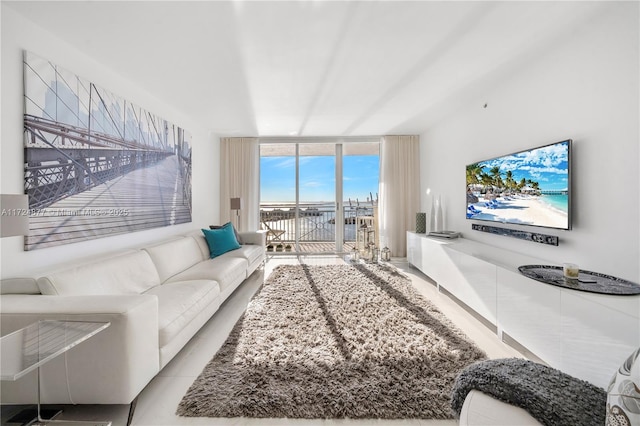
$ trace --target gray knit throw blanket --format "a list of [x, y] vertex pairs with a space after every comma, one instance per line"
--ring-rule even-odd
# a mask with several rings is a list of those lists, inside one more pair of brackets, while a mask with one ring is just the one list
[[585, 381], [573, 377], [553, 368], [523, 359], [510, 358], [477, 362], [464, 369], [457, 377], [452, 392], [452, 410], [459, 417], [466, 396], [473, 388], [504, 402], [523, 408], [536, 419], [545, 426], [605, 426], [606, 404], [607, 395], [604, 390]]

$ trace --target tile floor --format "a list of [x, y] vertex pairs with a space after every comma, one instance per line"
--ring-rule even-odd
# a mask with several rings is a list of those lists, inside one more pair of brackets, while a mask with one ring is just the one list
[[[283, 256], [270, 257], [264, 269], [255, 272], [242, 286], [237, 289], [214, 316], [185, 347], [149, 384], [139, 395], [131, 425], [137, 426], [190, 425], [219, 425], [223, 426], [240, 425], [366, 425], [457, 425], [454, 420], [443, 421], [421, 420], [311, 420], [289, 419], [205, 418], [191, 418], [179, 417], [174, 414], [179, 401], [207, 363], [221, 346], [264, 279], [278, 264], [333, 264], [346, 262], [343, 258], [336, 256]], [[403, 258], [391, 262], [409, 276], [419, 292], [433, 302], [492, 358], [522, 356], [519, 352], [501, 342], [496, 335], [434, 286], [421, 272], [409, 266]], [[113, 421], [113, 426], [125, 426], [127, 421], [128, 406], [95, 406], [91, 407], [68, 407], [62, 417], [99, 420], [107, 418]]]

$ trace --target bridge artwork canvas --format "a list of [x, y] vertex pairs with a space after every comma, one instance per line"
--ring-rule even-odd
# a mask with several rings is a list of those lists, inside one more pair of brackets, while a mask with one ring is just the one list
[[29, 199], [29, 210], [21, 213], [29, 216], [30, 234], [24, 238], [26, 251], [153, 228], [191, 222], [191, 135], [182, 128], [30, 52], [24, 52], [25, 109], [24, 122], [25, 145], [24, 174], [25, 191]]

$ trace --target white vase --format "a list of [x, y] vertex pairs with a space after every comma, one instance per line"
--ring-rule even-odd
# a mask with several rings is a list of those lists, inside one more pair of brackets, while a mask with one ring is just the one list
[[434, 232], [432, 231], [436, 231], [436, 213], [435, 200], [432, 196], [431, 208], [430, 213], [430, 218], [429, 231]]
[[440, 196], [438, 196], [438, 198], [435, 204], [435, 231], [439, 232], [444, 230], [443, 229], [443, 214]]

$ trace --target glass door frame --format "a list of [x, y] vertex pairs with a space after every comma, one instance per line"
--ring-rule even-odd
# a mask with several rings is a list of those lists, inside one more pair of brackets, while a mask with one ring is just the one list
[[316, 141], [316, 142], [297, 139], [294, 142], [292, 139], [291, 143], [295, 143], [295, 205], [295, 239], [294, 243], [296, 253], [303, 253], [300, 249], [301, 228], [300, 201], [300, 146], [308, 144], [317, 143], [331, 144], [335, 147], [332, 155], [335, 160], [334, 166], [335, 170], [335, 177], [334, 198], [333, 202], [335, 206], [335, 224], [333, 236], [334, 250], [326, 252], [319, 252], [316, 254], [332, 254], [342, 252], [343, 240], [338, 237], [343, 235], [343, 228], [337, 225], [343, 222], [343, 214], [340, 209], [341, 203], [339, 200], [342, 195], [342, 160], [341, 156], [342, 152], [342, 142], [337, 140], [331, 141]]
[[294, 218], [295, 222], [294, 237], [294, 254], [299, 254], [303, 253], [300, 249], [301, 228], [300, 223], [301, 218], [300, 211], [300, 144], [319, 143], [334, 144], [335, 172], [335, 195], [334, 199], [335, 211], [334, 251], [326, 252], [321, 252], [318, 254], [325, 254], [344, 253], [344, 242], [345, 232], [344, 225], [345, 221], [343, 200], [344, 194], [344, 184], [343, 180], [344, 174], [343, 165], [344, 145], [351, 142], [372, 143], [376, 143], [380, 141], [380, 136], [365, 136], [361, 137], [302, 137], [298, 138], [294, 137], [268, 137], [260, 138], [260, 144], [293, 144], [295, 148], [295, 204], [294, 209], [295, 213]]
[[344, 235], [344, 223], [345, 225], [344, 217], [343, 196], [343, 143], [335, 143], [335, 150], [336, 161], [335, 168], [335, 204], [336, 208], [335, 221], [335, 249], [336, 253], [343, 253]]

